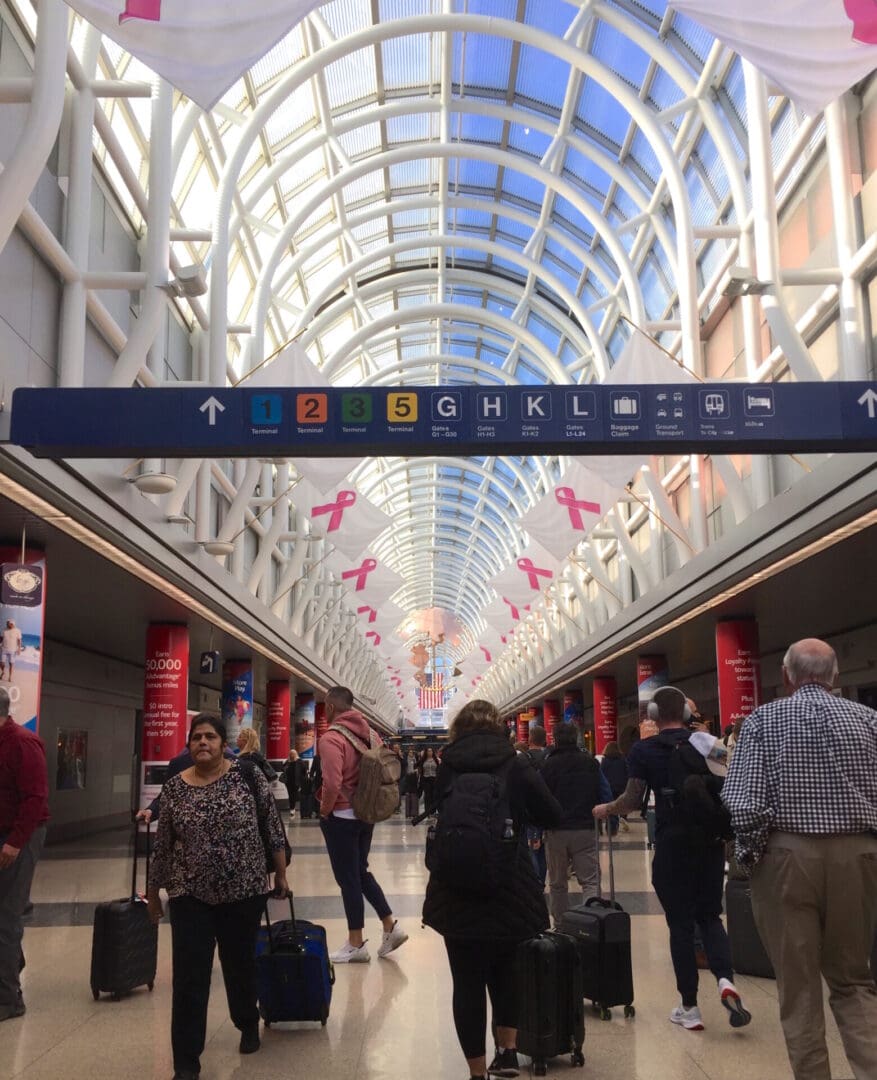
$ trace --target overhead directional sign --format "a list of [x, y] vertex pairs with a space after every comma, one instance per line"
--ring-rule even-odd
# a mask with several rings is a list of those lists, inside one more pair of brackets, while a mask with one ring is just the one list
[[714, 452], [861, 451], [877, 449], [877, 383], [719, 383], [623, 386], [579, 385], [494, 387], [490, 386], [230, 389], [190, 388], [121, 389], [15, 389], [10, 440], [43, 457], [178, 457], [397, 456], [507, 454], [617, 454]]

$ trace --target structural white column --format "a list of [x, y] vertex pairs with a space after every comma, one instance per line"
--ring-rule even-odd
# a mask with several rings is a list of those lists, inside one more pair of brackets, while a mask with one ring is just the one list
[[33, 84], [30, 104], [21, 138], [0, 172], [0, 251], [4, 248], [45, 166], [59, 131], [65, 101], [66, 65], [69, 8], [59, 0], [36, 0], [38, 13]]
[[750, 163], [756, 271], [759, 280], [770, 282], [772, 287], [760, 299], [769, 326], [793, 373], [798, 380], [821, 381], [819, 372], [789, 313], [782, 296], [775, 183], [772, 163], [770, 122], [765, 79], [749, 61], [742, 60], [747, 101], [749, 157]]
[[87, 289], [83, 277], [88, 271], [89, 243], [91, 227], [91, 207], [94, 115], [95, 101], [92, 85], [95, 75], [102, 35], [93, 27], [89, 27], [86, 33], [80, 62], [87, 82], [73, 93], [70, 112], [70, 135], [68, 155], [68, 181], [64, 238], [66, 251], [76, 269], [77, 277], [65, 283], [61, 301], [59, 335], [59, 386], [73, 388], [82, 387], [84, 383], [85, 361]]
[[[834, 223], [834, 232], [837, 260], [842, 276], [839, 292], [840, 300], [840, 378], [852, 381], [868, 379], [868, 348], [865, 337], [867, 322], [866, 309], [862, 284], [852, 276], [851, 267], [855, 254], [861, 245], [861, 230], [854, 210], [852, 185], [853, 175], [849, 104], [853, 99], [848, 92], [825, 108], [827, 150]], [[861, 189], [861, 174], [856, 188]]]

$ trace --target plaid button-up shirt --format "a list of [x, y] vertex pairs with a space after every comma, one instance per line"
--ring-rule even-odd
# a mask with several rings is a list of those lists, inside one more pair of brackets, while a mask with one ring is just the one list
[[735, 835], [735, 857], [745, 869], [751, 870], [763, 854], [771, 830], [814, 835], [877, 832], [877, 712], [865, 706], [837, 697], [817, 685], [804, 685], [792, 695], [756, 709], [743, 724], [721, 796], [731, 812]]

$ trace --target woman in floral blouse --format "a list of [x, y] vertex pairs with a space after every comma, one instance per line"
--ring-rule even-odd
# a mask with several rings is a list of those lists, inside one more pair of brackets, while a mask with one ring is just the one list
[[274, 798], [261, 771], [225, 758], [226, 730], [223, 723], [208, 713], [194, 716], [187, 741], [194, 765], [171, 778], [164, 786], [147, 898], [151, 917], [157, 922], [162, 914], [159, 888], [167, 889], [172, 933], [173, 984], [172, 1037], [175, 1080], [196, 1080], [205, 1043], [207, 1008], [214, 948], [218, 946], [231, 1019], [241, 1032], [240, 1053], [252, 1053], [260, 1047], [255, 960], [256, 936], [267, 893], [266, 850], [273, 852], [275, 893], [287, 896], [285, 836]]

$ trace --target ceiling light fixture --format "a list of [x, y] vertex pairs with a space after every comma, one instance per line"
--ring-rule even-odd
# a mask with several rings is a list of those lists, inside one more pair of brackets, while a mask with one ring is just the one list
[[730, 266], [720, 278], [717, 288], [719, 294], [730, 299], [745, 296], [761, 295], [773, 291], [775, 285], [771, 282], [760, 280], [746, 268], [739, 266]]

